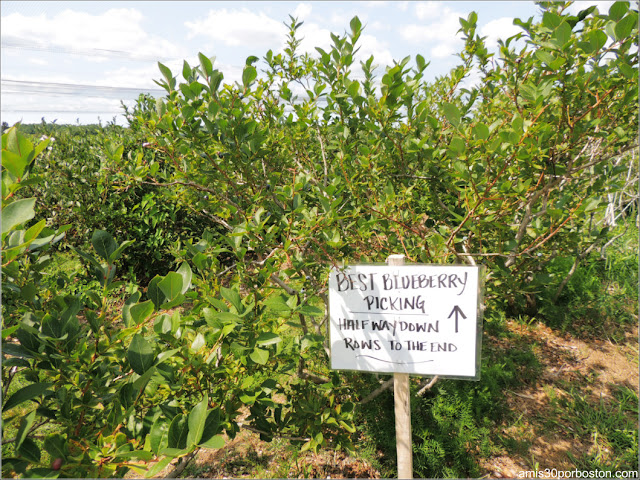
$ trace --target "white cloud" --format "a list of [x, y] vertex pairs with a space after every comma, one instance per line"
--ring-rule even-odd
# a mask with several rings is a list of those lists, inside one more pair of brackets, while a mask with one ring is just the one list
[[185, 22], [185, 26], [190, 30], [188, 37], [192, 38], [199, 35], [207, 37], [228, 46], [238, 46], [259, 47], [264, 50], [281, 45], [285, 41], [287, 30], [282, 23], [271, 18], [262, 12], [256, 13], [244, 8], [240, 10], [211, 10], [206, 18], [196, 20], [192, 22]]
[[49, 62], [41, 58], [38, 58], [32, 57], [27, 59], [27, 62], [34, 65], [40, 66], [44, 66], [49, 65]]
[[380, 31], [390, 31], [392, 27], [388, 24], [377, 20], [367, 26], [368, 29]]
[[513, 18], [509, 17], [501, 17], [503, 18], [496, 19], [489, 22], [480, 29], [480, 36], [487, 37], [485, 41], [486, 47], [490, 49], [497, 47], [497, 43], [499, 39], [505, 40], [510, 37], [524, 31], [522, 28], [513, 24]]
[[359, 40], [360, 49], [355, 58], [356, 65], [359, 65], [359, 61], [366, 61], [372, 54], [374, 57], [374, 63], [381, 67], [390, 66], [393, 64], [393, 57], [385, 42], [381, 42], [378, 38], [372, 35], [363, 34]]
[[601, 0], [599, 1], [577, 1], [568, 7], [567, 11], [573, 15], [575, 15], [581, 11], [586, 9], [593, 5], [597, 7], [599, 14], [607, 14], [611, 6], [615, 2], [612, 0]]
[[[390, 65], [393, 63], [393, 58], [386, 42], [381, 41], [379, 38], [373, 35], [362, 33], [355, 47], [359, 49], [354, 58], [354, 62], [353, 69], [357, 71], [359, 68], [360, 61], [364, 61], [373, 55], [376, 63], [381, 66]], [[333, 44], [330, 35], [331, 31], [321, 27], [315, 23], [305, 23], [300, 29], [299, 33], [302, 40], [300, 48], [302, 52], [307, 52], [313, 56], [319, 56], [315, 48], [318, 47], [328, 52]], [[333, 32], [340, 36], [342, 33]]]
[[[90, 82], [102, 85], [107, 85], [115, 87], [143, 87], [157, 89], [162, 88], [153, 82], [153, 79], [159, 80], [163, 78], [156, 64], [150, 64], [145, 66], [132, 68], [130, 67], [122, 67], [104, 72], [102, 79], [98, 82]], [[182, 64], [179, 68], [176, 62], [167, 62], [166, 64], [172, 71], [174, 75], [179, 74]]]
[[341, 28], [345, 28], [345, 21], [347, 17], [341, 12], [333, 11], [333, 12], [329, 21], [332, 26], [340, 26]]
[[316, 23], [307, 23], [305, 22], [298, 32], [298, 36], [301, 40], [301, 44], [300, 46], [301, 52], [306, 52], [314, 56], [318, 54], [314, 47], [319, 47], [326, 51], [330, 48], [332, 43], [330, 35], [330, 30], [321, 27]]
[[449, 9], [443, 6], [442, 2], [436, 1], [429, 1], [425, 2], [417, 2], [415, 5], [415, 11], [416, 15], [419, 20], [430, 20], [439, 15], [446, 8], [448, 11]]
[[407, 1], [402, 1], [398, 2], [394, 2], [399, 10], [404, 12], [408, 10], [409, 4], [409, 2]]
[[462, 46], [462, 39], [457, 33], [460, 27], [459, 20], [462, 14], [453, 10], [441, 2], [421, 2], [414, 5], [415, 17], [423, 22], [403, 26], [400, 31], [400, 36], [409, 43], [429, 47], [429, 54], [431, 58], [445, 58], [459, 51]]
[[299, 4], [298, 4], [292, 16], [301, 20], [303, 20], [308, 17], [312, 10], [312, 5], [308, 3], [301, 3]]
[[3, 43], [7, 42], [20, 45], [49, 49], [61, 48], [92, 56], [95, 61], [103, 50], [105, 55], [119, 54], [126, 57], [130, 51], [131, 56], [141, 55], [162, 58], [179, 56], [183, 53], [171, 42], [159, 36], [148, 34], [143, 28], [144, 16], [138, 10], [131, 8], [112, 8], [99, 15], [68, 9], [50, 17], [43, 14], [36, 16], [27, 16], [20, 13], [13, 13], [2, 17], [2, 35]]
[[407, 42], [428, 47], [431, 58], [445, 58], [459, 51], [462, 46], [462, 39], [457, 33], [460, 28], [460, 23], [458, 19], [463, 15], [438, 2], [422, 2], [415, 5], [415, 13], [418, 20], [423, 20], [421, 24], [414, 23], [403, 26], [400, 31], [400, 36]]

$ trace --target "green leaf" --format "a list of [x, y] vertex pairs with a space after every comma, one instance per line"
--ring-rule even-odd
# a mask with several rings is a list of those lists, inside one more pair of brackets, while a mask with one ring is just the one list
[[75, 252], [90, 263], [95, 269], [103, 273], [104, 274], [106, 274], [106, 270], [100, 262], [92, 255], [84, 252], [74, 247], [72, 247]]
[[183, 284], [183, 278], [181, 274], [176, 272], [169, 272], [158, 284], [158, 286], [169, 302], [173, 300], [182, 292]]
[[223, 447], [225, 443], [224, 438], [220, 435], [214, 435], [214, 436], [205, 441], [200, 443], [199, 446], [212, 449], [218, 449]]
[[458, 127], [461, 119], [461, 115], [459, 109], [454, 105], [450, 103], [445, 102], [442, 107], [445, 117], [454, 127]]
[[101, 230], [96, 230], [91, 238], [91, 242], [97, 254], [105, 260], [108, 261], [111, 254], [112, 254], [116, 251], [118, 247], [116, 242], [112, 236], [108, 232]]
[[52, 479], [59, 478], [60, 472], [47, 468], [37, 467], [26, 470], [25, 474], [25, 478], [48, 478]]
[[6, 147], [5, 147], [3, 143], [3, 147], [20, 156], [23, 162], [27, 165], [32, 161], [35, 156], [33, 145], [29, 139], [24, 135], [23, 135], [15, 128], [9, 130]]
[[156, 476], [156, 475], [167, 467], [173, 459], [172, 457], [165, 457], [156, 463], [154, 463], [152, 467], [146, 472], [145, 477], [148, 478], [152, 478]]
[[323, 310], [317, 307], [309, 305], [303, 305], [296, 311], [298, 312], [305, 315], [316, 316], [323, 316], [324, 314]]
[[548, 65], [552, 64], [556, 57], [555, 57], [547, 50], [540, 48], [535, 51], [535, 56], [540, 60]]
[[265, 365], [268, 360], [269, 356], [269, 352], [268, 350], [264, 350], [256, 347], [249, 356], [250, 356], [251, 360], [260, 365]]
[[131, 366], [136, 373], [140, 375], [144, 374], [154, 363], [155, 357], [152, 345], [140, 334], [135, 334], [129, 346], [127, 353], [127, 357]]
[[122, 314], [123, 323], [125, 324], [125, 328], [131, 327], [131, 320], [132, 320], [130, 311], [131, 307], [137, 303], [141, 297], [141, 292], [137, 291], [127, 299], [123, 305]]
[[190, 347], [190, 351], [196, 352], [198, 351], [206, 344], [205, 339], [202, 333], [198, 333], [195, 338]]
[[154, 310], [154, 306], [152, 301], [148, 300], [147, 301], [131, 306], [129, 310], [131, 320], [137, 325], [138, 325], [144, 321], [152, 314]]
[[564, 22], [559, 25], [555, 31], [550, 42], [560, 49], [563, 49], [565, 45], [569, 42], [571, 35], [572, 31], [571, 26], [566, 22]]
[[29, 438], [25, 438], [22, 443], [20, 448], [16, 449], [17, 453], [22, 457], [34, 463], [40, 463], [41, 454], [40, 450], [38, 446], [33, 439]]
[[[20, 326], [21, 325], [14, 325], [14, 326], [7, 328], [3, 328], [1, 334], [1, 336], [3, 340], [14, 333]], [[2, 348], [3, 352], [7, 352], [6, 347], [8, 346], [3, 344]]]
[[191, 76], [192, 70], [186, 60], [184, 60], [183, 63], [182, 76], [183, 74], [184, 79], [188, 81], [190, 76]]
[[188, 424], [188, 420], [186, 416], [182, 414], [177, 414], [173, 419], [170, 425], [168, 433], [168, 448], [178, 449], [182, 449], [186, 448], [189, 428]]
[[245, 88], [248, 88], [253, 81], [254, 81], [257, 76], [257, 72], [254, 66], [246, 66], [243, 71], [242, 78], [243, 84]]
[[136, 459], [144, 461], [151, 461], [154, 457], [153, 453], [148, 451], [142, 450], [134, 450], [128, 451], [117, 452], [113, 458], [120, 459]]
[[151, 378], [157, 370], [155, 366], [150, 367], [145, 373], [139, 376], [131, 383], [134, 392], [140, 392], [144, 389]]
[[354, 16], [350, 22], [350, 27], [352, 31], [354, 34], [358, 34], [361, 30], [362, 26], [361, 22], [357, 16]]
[[198, 53], [198, 57], [200, 61], [201, 67], [203, 74], [207, 77], [211, 76], [213, 69], [213, 64], [211, 60], [203, 54], [202, 53]]
[[2, 411], [6, 411], [25, 402], [44, 395], [49, 387], [53, 385], [52, 383], [33, 383], [35, 384], [28, 385], [18, 390], [12, 395], [11, 395], [3, 406]]
[[628, 37], [632, 32], [634, 27], [637, 26], [637, 16], [635, 13], [631, 14], [631, 13], [618, 21], [614, 29], [615, 35], [616, 40], [620, 41]]
[[156, 362], [156, 366], [169, 358], [171, 358], [176, 353], [180, 351], [180, 348], [170, 350], [161, 352], [157, 357]]
[[162, 419], [158, 419], [153, 425], [150, 430], [150, 439], [149, 439], [152, 452], [157, 455], [160, 449], [164, 448], [168, 446], [168, 438], [169, 424]]
[[179, 458], [188, 454], [192, 451], [193, 451], [193, 448], [165, 448], [160, 451], [161, 456], [162, 455], [167, 455], [172, 457], [173, 458]]
[[34, 422], [36, 416], [36, 412], [37, 411], [33, 410], [26, 416], [21, 419], [20, 423], [15, 439], [15, 449], [18, 450], [26, 438], [28, 433]]
[[46, 221], [44, 219], [29, 228], [25, 233], [24, 238], [25, 244], [36, 238], [42, 231], [46, 225]]
[[47, 437], [44, 442], [44, 448], [49, 454], [53, 459], [58, 458], [66, 459], [66, 439], [59, 434], [54, 434]]
[[2, 213], [1, 211], [2, 218], [1, 222], [2, 226], [2, 235], [4, 236], [8, 232], [17, 226], [30, 220], [35, 216], [34, 207], [36, 199], [34, 198], [28, 198], [26, 199], [17, 200], [2, 208]]
[[610, 6], [608, 14], [611, 20], [617, 21], [621, 19], [625, 14], [628, 10], [629, 6], [627, 1], [616, 1]]
[[586, 203], [584, 207], [584, 211], [587, 212], [594, 210], [597, 208], [601, 201], [600, 197], [596, 197], [592, 198], [589, 198]]
[[182, 282], [183, 284], [181, 292], [184, 294], [189, 289], [191, 285], [192, 275], [192, 270], [187, 262], [183, 262], [180, 266], [177, 271], [182, 277]]
[[221, 287], [220, 290], [222, 297], [229, 301], [234, 308], [235, 308], [237, 312], [241, 314], [244, 310], [241, 302], [241, 298], [237, 290], [224, 287]]
[[187, 440], [187, 445], [197, 445], [201, 440], [204, 430], [207, 417], [208, 396], [206, 393], [203, 398], [192, 410], [189, 414], [188, 423], [189, 430]]
[[122, 242], [114, 252], [109, 255], [108, 261], [109, 263], [113, 263], [120, 258], [123, 252], [127, 247], [135, 242], [135, 240], [127, 240], [123, 242]]
[[263, 301], [263, 304], [273, 311], [277, 313], [279, 312], [286, 313], [290, 312], [292, 309], [286, 302], [286, 297], [282, 294], [273, 294]]
[[161, 305], [160, 309], [169, 309], [174, 308], [182, 304], [186, 299], [185, 295], [184, 295], [180, 293], [172, 300], [166, 302]]
[[552, 31], [556, 29], [563, 21], [562, 17], [550, 11], [545, 11], [543, 14], [542, 23], [545, 27]]
[[453, 152], [457, 155], [461, 155], [465, 152], [466, 148], [466, 147], [464, 139], [458, 136], [454, 136], [451, 140], [449, 146], [452, 151]]
[[173, 76], [170, 69], [164, 65], [162, 63], [158, 62], [158, 66], [161, 72], [165, 78], [168, 84], [171, 85]]
[[148, 298], [152, 301], [157, 309], [164, 303], [166, 298], [164, 294], [160, 288], [158, 284], [163, 280], [163, 277], [156, 275], [149, 283], [147, 289], [147, 294]]
[[282, 338], [278, 335], [274, 333], [270, 332], [263, 332], [257, 337], [256, 344], [265, 346], [275, 344], [281, 342]]
[[595, 30], [588, 34], [587, 38], [591, 46], [592, 52], [594, 52], [598, 51], [604, 47], [607, 41], [607, 34], [600, 30]]
[[356, 429], [352, 424], [348, 424], [342, 420], [341, 421], [340, 419], [339, 424], [349, 432], [351, 433], [355, 433]]
[[26, 159], [15, 153], [8, 150], [2, 150], [2, 165], [13, 175], [18, 178], [21, 178], [28, 164]]
[[488, 139], [489, 135], [490, 135], [489, 128], [483, 123], [478, 122], [473, 128], [473, 132], [474, 136], [477, 140], [485, 141], [484, 140]]

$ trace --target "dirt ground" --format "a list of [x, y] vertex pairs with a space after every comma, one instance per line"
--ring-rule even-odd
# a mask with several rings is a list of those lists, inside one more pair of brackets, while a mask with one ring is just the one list
[[558, 414], [552, 408], [553, 399], [563, 396], [572, 386], [581, 390], [587, 383], [590, 403], [607, 402], [613, 399], [612, 392], [624, 385], [638, 393], [639, 380], [638, 369], [638, 332], [630, 328], [624, 334], [624, 340], [616, 343], [603, 332], [602, 338], [577, 339], [569, 335], [562, 335], [542, 324], [528, 326], [512, 322], [508, 326], [511, 331], [529, 339], [536, 346], [536, 354], [542, 365], [542, 374], [535, 386], [518, 392], [509, 392], [507, 402], [512, 411], [521, 413], [523, 419], [540, 419], [537, 423], [526, 420], [505, 430], [505, 434], [516, 438], [520, 436], [530, 445], [527, 456], [516, 455], [493, 457], [482, 463], [487, 478], [516, 478], [519, 472], [532, 470], [532, 459], [540, 469], [574, 470], [576, 466], [571, 462], [570, 455], [577, 457], [590, 451], [591, 445], [575, 438], [570, 426], [564, 423], [562, 418], [551, 424], [542, 420], [552, 418]]
[[[573, 387], [586, 391], [594, 403], [612, 401], [612, 391], [624, 385], [638, 393], [638, 333], [632, 328], [627, 329], [624, 340], [619, 337], [617, 343], [603, 333], [602, 338], [579, 339], [559, 333], [542, 324], [530, 325], [509, 321], [507, 328], [523, 341], [530, 342], [541, 365], [541, 373], [534, 385], [518, 391], [507, 391], [506, 404], [521, 420], [505, 427], [501, 433], [506, 437], [521, 441], [524, 446], [522, 454], [500, 455], [481, 460], [482, 478], [516, 478], [520, 472], [532, 470], [534, 462], [539, 469], [554, 468], [561, 470], [574, 470], [570, 455], [578, 457], [592, 448], [588, 441], [576, 439], [570, 427], [562, 418], [550, 423], [549, 418], [558, 417], [557, 399]], [[201, 450], [181, 476], [188, 478], [334, 478], [380, 478], [380, 473], [364, 461], [339, 452], [327, 451], [316, 454], [309, 452], [297, 453], [284, 441], [262, 442], [257, 434], [244, 429], [232, 440], [228, 440], [224, 447], [218, 450]], [[510, 348], [507, 340], [491, 339], [496, 348]]]

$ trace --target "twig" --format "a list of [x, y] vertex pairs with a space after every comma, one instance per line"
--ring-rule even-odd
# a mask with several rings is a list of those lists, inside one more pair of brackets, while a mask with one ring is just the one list
[[242, 424], [241, 426], [239, 423], [239, 426], [253, 432], [269, 436], [273, 436], [279, 438], [290, 440], [299, 441], [308, 441], [311, 439], [308, 437], [297, 437], [286, 435], [280, 435], [282, 434], [275, 435], [271, 433], [263, 431], [251, 426]]
[[14, 366], [10, 369], [9, 373], [9, 377], [5, 385], [5, 387], [3, 393], [3, 398], [7, 399], [7, 393], [10, 385], [14, 377], [18, 370], [18, 366]]
[[281, 287], [290, 295], [298, 295], [298, 292], [286, 284], [279, 277], [279, 276], [274, 273], [270, 276], [270, 280], [272, 281]]
[[432, 388], [439, 379], [439, 375], [435, 375], [434, 377], [430, 379], [426, 379], [420, 386], [421, 387], [419, 391], [418, 390], [418, 395], [421, 396], [426, 392]]
[[328, 378], [316, 375], [305, 371], [301, 371], [299, 374], [300, 378], [309, 380], [317, 384], [323, 384], [331, 382]]
[[[319, 127], [316, 125], [317, 136], [320, 144], [321, 150], [321, 154], [323, 162], [323, 168], [324, 172], [323, 177], [323, 186], [324, 188], [320, 190], [324, 197], [330, 200], [330, 198], [326, 191], [328, 183], [328, 166], [326, 156], [325, 148], [321, 133]], [[337, 220], [345, 236], [347, 234], [344, 223], [343, 219], [338, 216]], [[313, 183], [317, 183], [312, 175], [311, 177]]]
[[394, 382], [394, 378], [392, 377], [371, 393], [360, 402], [361, 405], [368, 403], [377, 397], [386, 390], [393, 386]]
[[165, 478], [178, 478], [185, 469], [190, 462], [195, 456], [200, 449], [201, 448], [197, 448], [185, 457], [181, 458], [179, 462], [173, 470], [167, 474]]
[[624, 231], [614, 237], [601, 247], [601, 258], [605, 258], [604, 252], [608, 246], [609, 246], [619, 238], [624, 235], [627, 231], [628, 229], [628, 225], [626, 225]]

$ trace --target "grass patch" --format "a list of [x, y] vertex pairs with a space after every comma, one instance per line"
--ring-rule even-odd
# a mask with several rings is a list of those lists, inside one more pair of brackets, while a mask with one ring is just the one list
[[564, 416], [564, 420], [578, 437], [590, 439], [590, 445], [587, 451], [580, 456], [570, 455], [577, 468], [587, 470], [617, 471], [624, 470], [638, 470], [638, 427], [637, 423], [638, 407], [638, 394], [627, 387], [622, 386], [615, 391], [613, 400], [608, 401], [601, 397], [596, 401], [590, 399], [588, 390], [573, 389], [564, 397], [554, 402], [555, 409], [553, 413]]
[[[623, 332], [626, 326], [638, 321], [638, 257], [637, 253], [638, 231], [634, 219], [629, 219], [626, 224], [618, 226], [612, 235], [623, 234], [604, 250], [594, 251], [582, 262], [570, 279], [559, 298], [554, 302], [555, 287], [547, 289], [540, 302], [539, 315], [550, 326], [570, 333], [575, 336], [597, 338], [605, 334], [615, 341], [625, 337]], [[574, 260], [569, 257], [555, 259], [548, 267], [548, 272], [556, 279], [558, 284], [568, 275]]]
[[[532, 346], [524, 338], [501, 327], [500, 316], [496, 319], [491, 317], [491, 335], [485, 335], [480, 381], [476, 382], [453, 380], [440, 380], [422, 398], [416, 395], [420, 378], [412, 378], [412, 423], [414, 476], [425, 478], [457, 478], [482, 475], [479, 460], [507, 451], [527, 449], [511, 434], [505, 436], [503, 425], [508, 422], [515, 426], [522, 421], [522, 416], [510, 410], [506, 402], [507, 391], [520, 388], [535, 381], [541, 370]], [[393, 416], [394, 404], [392, 393], [388, 392], [360, 409], [358, 422], [361, 432], [360, 451], [383, 453], [375, 458], [369, 452], [369, 456], [384, 477], [396, 477], [395, 421]]]

